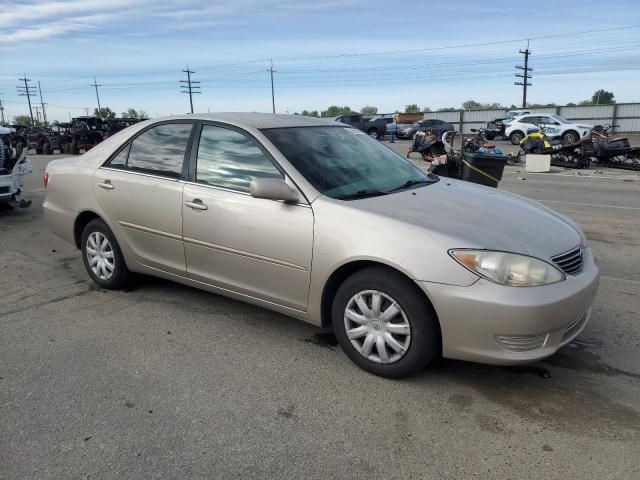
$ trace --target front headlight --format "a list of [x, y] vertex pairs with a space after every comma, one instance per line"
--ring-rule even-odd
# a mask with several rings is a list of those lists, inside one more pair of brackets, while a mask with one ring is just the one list
[[450, 255], [462, 265], [477, 274], [496, 283], [507, 286], [537, 286], [555, 283], [565, 279], [564, 274], [551, 264], [533, 257], [505, 252], [478, 250], [450, 250]]

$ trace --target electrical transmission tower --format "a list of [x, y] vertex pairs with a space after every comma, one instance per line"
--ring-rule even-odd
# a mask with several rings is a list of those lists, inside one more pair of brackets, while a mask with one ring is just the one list
[[47, 121], [45, 105], [47, 105], [47, 104], [43, 102], [42, 93], [40, 82], [39, 80], [38, 83], [38, 90], [40, 98], [41, 108], [42, 106], [43, 118], [45, 126], [47, 125]]
[[97, 83], [96, 77], [94, 77], [94, 83], [89, 85], [92, 86], [95, 88], [95, 89], [97, 100], [98, 107], [98, 111], [102, 110], [101, 109], [100, 101], [99, 96], [98, 87], [104, 86], [102, 85]]
[[273, 69], [273, 62], [271, 58], [271, 65], [269, 69], [266, 70], [271, 73], [270, 74], [271, 83], [272, 101], [272, 111], [275, 115], [276, 111], [275, 106], [274, 85], [274, 81], [273, 74], [278, 72]]
[[28, 100], [29, 109], [30, 113], [31, 124], [33, 127], [34, 123], [33, 113], [31, 103], [31, 95], [35, 95], [36, 91], [35, 92], [35, 87], [29, 85], [29, 82], [31, 82], [31, 79], [27, 78], [26, 73], [23, 78], [19, 78], [20, 82], [24, 82], [24, 85], [20, 85], [16, 87], [19, 95], [22, 96], [26, 96]]
[[525, 50], [520, 50], [519, 53], [524, 55], [524, 65], [518, 65], [514, 68], [521, 70], [524, 73], [518, 73], [514, 76], [522, 78], [522, 81], [514, 82], [515, 85], [519, 85], [523, 86], [523, 94], [522, 107], [526, 109], [527, 97], [527, 87], [533, 85], [527, 81], [533, 77], [528, 73], [534, 70], [529, 67], [528, 62], [530, 53], [529, 46], [529, 41]]
[[182, 72], [187, 74], [187, 80], [180, 80], [181, 88], [185, 89], [187, 90], [181, 90], [181, 93], [185, 93], [189, 95], [190, 105], [190, 111], [192, 115], [194, 113], [192, 95], [201, 93], [200, 88], [200, 81], [193, 81], [190, 76], [196, 72], [191, 71], [187, 64], [187, 69], [182, 71]]

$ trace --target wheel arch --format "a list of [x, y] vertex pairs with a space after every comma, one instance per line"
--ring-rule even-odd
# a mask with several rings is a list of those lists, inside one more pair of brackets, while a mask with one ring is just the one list
[[74, 221], [73, 232], [74, 243], [77, 248], [81, 250], [81, 241], [82, 233], [89, 222], [97, 218], [105, 221], [100, 215], [93, 211], [89, 210], [85, 210], [78, 215]]
[[415, 286], [416, 291], [426, 303], [433, 314], [441, 334], [442, 330], [439, 318], [433, 304], [427, 294], [416, 283], [408, 274], [397, 268], [388, 264], [374, 260], [354, 260], [341, 265], [330, 275], [325, 283], [322, 294], [321, 305], [321, 326], [326, 327], [331, 325], [331, 312], [332, 304], [339, 287], [348, 277], [361, 270], [372, 267], [379, 267], [396, 273], [402, 276]]

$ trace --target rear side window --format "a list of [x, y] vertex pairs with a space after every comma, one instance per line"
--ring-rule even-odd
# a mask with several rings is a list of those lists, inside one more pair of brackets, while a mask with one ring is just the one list
[[117, 155], [110, 161], [109, 166], [113, 168], [123, 168], [128, 170], [173, 178], [179, 178], [182, 173], [185, 154], [192, 128], [192, 124], [188, 123], [164, 124], [150, 128], [137, 137]]
[[534, 124], [536, 124], [538, 121], [538, 117], [524, 117], [519, 120], [519, 123]]
[[261, 177], [278, 178], [284, 178], [280, 172], [252, 139], [237, 131], [226, 128], [208, 125], [203, 125], [198, 150], [195, 182], [249, 193], [249, 184], [252, 179]]

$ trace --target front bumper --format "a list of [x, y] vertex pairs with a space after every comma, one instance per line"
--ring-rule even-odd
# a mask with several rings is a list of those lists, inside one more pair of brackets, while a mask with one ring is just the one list
[[554, 354], [558, 349], [578, 336], [588, 322], [599, 281], [599, 272], [591, 250], [585, 252], [583, 271], [559, 283], [538, 287], [505, 287], [481, 278], [468, 288], [424, 282], [419, 283], [432, 302], [439, 318], [442, 332], [443, 357], [491, 364], [508, 365], [534, 362]]

